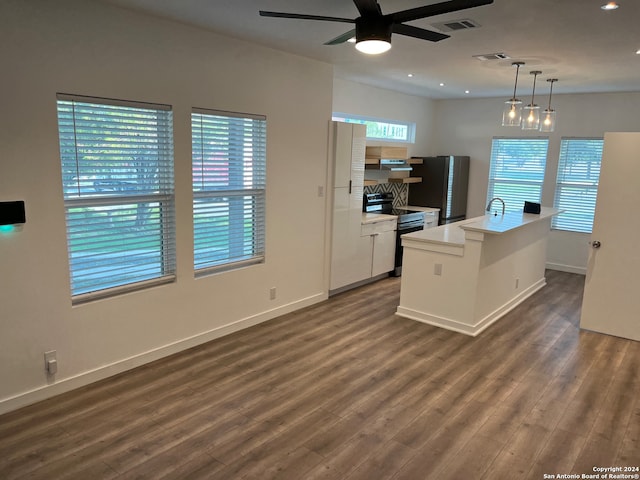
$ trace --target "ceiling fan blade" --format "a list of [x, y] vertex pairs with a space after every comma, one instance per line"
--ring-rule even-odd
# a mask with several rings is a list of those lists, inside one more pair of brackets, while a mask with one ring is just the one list
[[445, 34], [403, 24], [393, 24], [392, 28], [394, 33], [434, 42], [440, 41], [450, 37], [450, 36]]
[[355, 19], [351, 19], [336, 17], [322, 16], [301, 14], [289, 13], [278, 12], [264, 11], [259, 11], [260, 16], [282, 18], [312, 20], [327, 21], [347, 23], [355, 23]]
[[353, 29], [339, 36], [334, 38], [327, 42], [323, 44], [325, 45], [334, 45], [341, 44], [356, 36], [356, 32], [355, 29]]
[[353, 0], [356, 7], [361, 16], [365, 17], [370, 16], [381, 16], [382, 14], [380, 7], [376, 0]]
[[450, 0], [443, 2], [414, 8], [386, 15], [391, 18], [394, 23], [402, 23], [414, 20], [467, 9], [485, 5], [492, 4], [494, 0]]

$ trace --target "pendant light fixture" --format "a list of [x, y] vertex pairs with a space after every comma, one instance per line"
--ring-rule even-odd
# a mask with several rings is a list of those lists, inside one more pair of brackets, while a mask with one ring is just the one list
[[526, 64], [523, 62], [513, 62], [511, 65], [516, 67], [516, 73], [513, 97], [509, 100], [505, 102], [503, 113], [502, 126], [520, 126], [522, 117], [522, 104], [521, 100], [517, 99], [516, 95], [519, 67]]
[[551, 107], [551, 102], [553, 86], [554, 81], [555, 83], [559, 79], [552, 78], [547, 80], [550, 84], [549, 101], [547, 109], [543, 110], [542, 117], [540, 124], [540, 132], [553, 132], [555, 128], [556, 120], [556, 112]]
[[535, 97], [535, 93], [536, 79], [538, 74], [543, 72], [535, 70], [537, 71], [531, 71], [530, 74], [534, 75], [532, 95], [531, 103], [523, 108], [522, 123], [522, 130], [538, 130], [540, 122], [540, 110], [539, 106], [534, 103]]

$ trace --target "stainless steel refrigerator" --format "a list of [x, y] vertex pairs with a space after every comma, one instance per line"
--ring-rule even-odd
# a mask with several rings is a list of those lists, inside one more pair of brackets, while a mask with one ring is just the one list
[[439, 208], [439, 225], [466, 219], [468, 185], [470, 160], [468, 156], [438, 156], [436, 157], [416, 157], [423, 160], [423, 164], [412, 164], [411, 176], [422, 177], [422, 183], [409, 183], [408, 200], [409, 205]]

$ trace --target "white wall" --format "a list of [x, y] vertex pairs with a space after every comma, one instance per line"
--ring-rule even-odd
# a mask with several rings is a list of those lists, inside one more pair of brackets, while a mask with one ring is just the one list
[[[433, 100], [427, 98], [414, 96], [366, 85], [335, 77], [333, 91], [333, 111], [416, 123], [416, 138], [414, 144], [401, 144], [406, 145], [410, 156], [428, 156], [435, 155], [433, 115], [434, 109]], [[368, 141], [367, 145], [400, 145], [397, 143]]]
[[[640, 131], [640, 92], [630, 93], [553, 95], [553, 106], [557, 111], [557, 127], [554, 133], [526, 132], [514, 127], [501, 127], [501, 112], [505, 98], [450, 100], [434, 100], [435, 123], [434, 132], [435, 154], [470, 155], [471, 165], [468, 204], [468, 217], [481, 215], [486, 205], [486, 200], [491, 144], [493, 136], [524, 137], [548, 135], [550, 140], [542, 204], [551, 207], [553, 203], [560, 142], [562, 137], [601, 137], [608, 131]], [[549, 239], [547, 259], [548, 267], [580, 273], [586, 272], [590, 235], [572, 232], [552, 231]]]
[[[326, 198], [317, 194], [326, 181], [328, 124], [331, 117], [333, 73], [332, 66], [216, 35], [206, 31], [86, 0], [1, 0], [0, 5], [0, 53], [2, 102], [0, 109], [0, 201], [25, 200], [27, 222], [21, 230], [0, 235], [0, 413], [139, 364], [251, 324], [326, 298], [325, 257], [325, 226]], [[71, 307], [55, 103], [57, 92], [169, 104], [174, 112], [178, 280], [173, 284]], [[194, 106], [267, 115], [267, 218], [266, 263], [199, 279], [193, 278], [190, 176], [190, 108]], [[54, 379], [45, 377], [43, 351], [57, 349], [59, 369]], [[277, 286], [277, 300], [269, 300], [269, 287]]]

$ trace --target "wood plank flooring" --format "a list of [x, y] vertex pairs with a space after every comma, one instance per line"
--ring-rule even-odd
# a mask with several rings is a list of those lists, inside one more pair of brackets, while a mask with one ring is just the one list
[[548, 271], [547, 286], [475, 339], [394, 316], [399, 297], [399, 279], [391, 278], [337, 296], [318, 304], [117, 376], [0, 417], [0, 479], [325, 479], [348, 480], [543, 479], [545, 474], [591, 474], [594, 466], [640, 466], [640, 343], [578, 330], [583, 280], [582, 276]]

